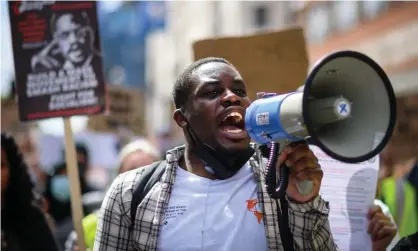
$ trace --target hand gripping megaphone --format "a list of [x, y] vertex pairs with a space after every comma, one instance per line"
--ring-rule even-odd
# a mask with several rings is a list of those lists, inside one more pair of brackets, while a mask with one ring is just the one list
[[[357, 163], [365, 161], [375, 156], [382, 150], [389, 140], [394, 129], [396, 118], [396, 100], [392, 86], [386, 74], [378, 64], [366, 55], [353, 51], [339, 51], [328, 55], [318, 61], [311, 70], [305, 83], [302, 91], [278, 95], [271, 93], [261, 93], [258, 98], [247, 109], [245, 117], [246, 130], [251, 138], [257, 143], [262, 145], [271, 144], [266, 181], [269, 194], [276, 199], [284, 197], [288, 183], [288, 168], [284, 166], [280, 167], [279, 185], [276, 187], [276, 170], [275, 166], [278, 148], [282, 149], [285, 145], [295, 141], [306, 140], [319, 147], [332, 158], [347, 163]], [[304, 181], [298, 184], [298, 188], [301, 193], [309, 193], [312, 188], [312, 182]]]

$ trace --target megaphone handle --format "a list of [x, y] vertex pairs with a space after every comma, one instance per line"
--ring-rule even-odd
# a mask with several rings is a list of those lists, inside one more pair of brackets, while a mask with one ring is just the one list
[[268, 194], [273, 198], [276, 199], [284, 198], [287, 188], [289, 180], [289, 168], [284, 164], [280, 165], [279, 176], [279, 183], [277, 186], [276, 167], [278, 157], [279, 143], [273, 142], [271, 146], [268, 164], [267, 167], [267, 171], [265, 179], [266, 179], [266, 186]]
[[276, 173], [276, 169], [275, 167], [271, 168], [268, 169], [266, 180], [267, 188], [268, 192], [272, 198], [277, 199], [279, 199], [284, 198], [288, 186], [289, 180], [289, 169], [286, 165], [282, 164], [280, 167], [279, 174], [279, 178], [280, 176], [278, 183], [280, 184], [277, 184]]
[[[277, 199], [284, 198], [288, 186], [289, 180], [289, 168], [284, 163], [280, 165], [279, 176], [279, 183], [277, 186], [277, 182], [276, 171], [277, 173], [276, 166], [278, 157], [279, 143], [272, 143], [271, 145], [268, 165], [267, 166], [267, 172], [265, 177], [267, 190], [268, 193], [272, 198]], [[310, 180], [303, 180], [296, 185], [298, 190], [302, 195], [306, 195], [311, 193], [313, 186], [313, 182]]]

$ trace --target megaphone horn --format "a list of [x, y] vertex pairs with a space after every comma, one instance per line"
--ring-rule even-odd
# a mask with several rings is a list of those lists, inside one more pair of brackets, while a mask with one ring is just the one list
[[[314, 66], [305, 83], [302, 105], [304, 123], [312, 141], [331, 157], [340, 161], [348, 163], [358, 163], [370, 159], [381, 152], [388, 142], [393, 132], [396, 121], [396, 98], [389, 79], [381, 67], [369, 57], [361, 53], [352, 51], [341, 51], [326, 56]], [[334, 122], [329, 120], [335, 118]]]
[[295, 141], [309, 139], [331, 157], [337, 160], [348, 163], [357, 163], [365, 161], [375, 156], [385, 147], [393, 132], [396, 120], [396, 98], [389, 79], [381, 67], [369, 57], [361, 53], [353, 51], [339, 51], [330, 54], [319, 60], [311, 70], [305, 83], [302, 91], [278, 95], [269, 93], [254, 101], [247, 110], [245, 118], [246, 129], [253, 140], [260, 144], [267, 144], [273, 142], [281, 142], [281, 149], [284, 144]]

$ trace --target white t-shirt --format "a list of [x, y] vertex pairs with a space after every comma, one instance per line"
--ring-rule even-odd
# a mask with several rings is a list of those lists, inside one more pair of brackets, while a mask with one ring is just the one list
[[261, 210], [257, 198], [257, 185], [250, 167], [247, 163], [237, 174], [227, 180], [212, 180], [195, 175], [180, 168], [176, 170], [176, 178], [163, 222], [158, 241], [158, 251], [178, 250], [187, 251], [195, 250], [218, 251], [241, 251], [268, 250]]

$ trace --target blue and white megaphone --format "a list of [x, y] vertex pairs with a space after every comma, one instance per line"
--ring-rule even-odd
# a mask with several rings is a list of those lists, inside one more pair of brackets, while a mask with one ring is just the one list
[[[319, 60], [311, 70], [305, 83], [302, 91], [278, 95], [270, 93], [261, 93], [258, 98], [247, 109], [245, 119], [246, 130], [251, 138], [258, 144], [272, 144], [271, 155], [276, 151], [275, 146], [281, 149], [287, 144], [301, 140], [308, 140], [319, 147], [332, 158], [347, 163], [358, 163], [370, 159], [379, 153], [385, 146], [389, 140], [394, 129], [396, 118], [396, 100], [392, 86], [387, 76], [380, 66], [370, 58], [362, 53], [351, 51], [337, 51]], [[273, 156], [268, 167], [270, 172], [268, 179], [270, 183], [269, 193], [274, 197], [280, 197], [284, 195], [288, 184], [288, 168], [280, 168], [280, 185], [276, 186], [276, 175], [274, 162], [277, 157]], [[309, 193], [313, 182], [305, 181], [299, 184], [299, 191]]]

